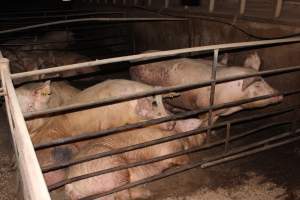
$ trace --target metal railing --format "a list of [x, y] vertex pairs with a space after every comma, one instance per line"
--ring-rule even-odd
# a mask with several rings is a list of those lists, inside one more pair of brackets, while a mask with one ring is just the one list
[[[257, 76], [280, 74], [300, 71], [300, 66], [289, 67], [259, 72], [252, 74], [240, 76], [234, 76], [222, 79], [216, 79], [216, 74], [218, 55], [219, 51], [231, 49], [269, 45], [273, 45], [292, 43], [300, 41], [300, 36], [295, 38], [272, 40], [248, 42], [226, 44], [189, 48], [126, 56], [93, 61], [69, 65], [14, 74], [10, 74], [6, 67], [1, 67], [3, 87], [3, 91], [7, 91], [6, 102], [7, 107], [12, 110], [8, 115], [11, 116], [11, 124], [17, 126], [21, 126], [21, 133], [13, 134], [16, 148], [21, 150], [19, 140], [25, 138], [27, 142], [29, 138], [28, 131], [25, 126], [24, 118], [30, 119], [46, 115], [54, 115], [91, 108], [110, 105], [144, 97], [175, 92], [180, 92], [207, 86], [211, 86], [210, 101], [210, 105], [205, 108], [180, 113], [161, 118], [100, 131], [96, 133], [86, 133], [76, 136], [65, 138], [42, 144], [36, 144], [34, 147], [37, 150], [99, 137], [103, 137], [115, 133], [165, 122], [185, 118], [203, 113], [209, 113], [208, 126], [147, 142], [130, 146], [124, 147], [107, 152], [97, 154], [57, 165], [42, 166], [43, 172], [48, 172], [54, 170], [64, 168], [76, 164], [89, 161], [138, 149], [202, 133], [204, 131], [212, 132], [211, 130], [219, 128], [226, 128], [226, 135], [225, 139], [194, 148], [147, 160], [137, 162], [100, 171], [87, 175], [72, 178], [48, 187], [50, 191], [72, 182], [115, 171], [129, 168], [152, 163], [190, 153], [212, 148], [223, 144], [225, 153], [221, 155], [208, 158], [204, 160], [179, 167], [166, 172], [115, 188], [113, 190], [83, 198], [84, 199], [93, 199], [107, 195], [139, 185], [163, 178], [197, 167], [204, 168], [246, 156], [299, 140], [299, 129], [294, 127], [293, 130], [232, 150], [228, 150], [230, 142], [244, 137], [274, 126], [284, 126], [288, 125], [292, 127], [297, 121], [283, 121], [264, 125], [238, 135], [231, 135], [231, 126], [238, 123], [289, 113], [299, 109], [300, 105], [295, 105], [271, 112], [213, 124], [211, 115], [214, 110], [243, 104], [276, 96], [282, 94], [276, 94], [268, 95], [221, 104], [214, 105], [215, 84]], [[211, 80], [187, 85], [168, 87], [116, 98], [110, 98], [99, 101], [82, 104], [76, 104], [29, 113], [20, 116], [20, 110], [12, 84], [12, 79], [17, 79], [37, 75], [55, 73], [68, 70], [101, 65], [126, 61], [136, 61], [140, 59], [148, 60], [201, 51], [214, 51], [214, 58]], [[25, 146], [30, 149], [29, 154], [23, 155], [25, 157], [34, 157], [33, 163], [36, 165], [37, 161], [33, 151], [33, 146], [31, 143]], [[29, 184], [36, 188], [36, 183], [46, 186], [42, 180], [32, 180], [25, 173], [21, 174], [29, 179]], [[287, 91], [282, 93], [284, 95], [292, 95], [299, 94], [300, 90]], [[18, 122], [14, 122], [18, 113]], [[13, 100], [13, 104], [9, 103]], [[32, 199], [35, 199], [33, 194]], [[30, 183], [31, 180], [34, 184]]]

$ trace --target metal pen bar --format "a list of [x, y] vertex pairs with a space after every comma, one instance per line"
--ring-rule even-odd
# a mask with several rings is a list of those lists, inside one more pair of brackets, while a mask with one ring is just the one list
[[93, 41], [107, 40], [105, 39], [122, 38], [128, 36], [124, 34], [117, 34], [115, 35], [111, 35], [104, 37], [85, 38], [79, 39], [70, 40], [60, 41], [51, 41], [39, 42], [21, 43], [12, 43], [0, 44], [0, 46], [10, 47], [21, 46], [33, 46], [49, 44], [56, 44], [78, 42]]
[[231, 127], [231, 123], [227, 123], [226, 128], [226, 132], [225, 147], [224, 152], [227, 153], [228, 152], [230, 137]]
[[71, 14], [53, 15], [36, 16], [22, 17], [7, 17], [5, 18], [1, 17], [0, 20], [1, 21], [20, 20], [33, 19], [38, 19], [38, 20], [42, 19], [55, 18], [61, 18], [76, 17], [92, 15], [110, 14], [125, 14], [122, 12], [102, 12], [100, 11], [98, 12], [81, 13]]
[[[219, 164], [223, 163], [240, 158], [260, 152], [273, 148], [281, 146], [285, 144], [286, 144], [300, 140], [300, 136], [296, 136], [289, 139], [287, 139], [283, 141], [271, 144], [268, 144], [269, 141], [265, 142], [263, 147], [258, 148], [245, 152], [240, 153], [227, 157], [217, 160], [212, 161], [201, 165], [201, 168], [205, 168], [213, 166]], [[285, 137], [292, 136], [292, 134], [285, 134]], [[297, 130], [297, 133], [299, 133], [299, 130]], [[278, 139], [280, 139], [279, 136]]]
[[[91, 200], [111, 194], [140, 185], [162, 179], [188, 170], [196, 168], [203, 165], [205, 163], [202, 161], [190, 164], [170, 170], [169, 170], [158, 175], [156, 175], [137, 181], [118, 187], [110, 191], [97, 194], [82, 198], [80, 199], [83, 200]], [[242, 157], [248, 156], [253, 154], [271, 149], [277, 147], [294, 142], [300, 140], [300, 136], [290, 139], [270, 145], [266, 146], [253, 150], [251, 150], [247, 152], [242, 155], [235, 155], [230, 158], [233, 160]], [[216, 163], [219, 164], [221, 163]]]
[[36, 70], [28, 72], [17, 73], [12, 75], [12, 79], [28, 77], [29, 76], [39, 75], [52, 73], [56, 73], [74, 69], [89, 67], [107, 64], [122, 62], [126, 61], [143, 60], [148, 60], [158, 58], [163, 58], [187, 53], [198, 52], [202, 52], [214, 50], [214, 49], [225, 50], [249, 47], [261, 46], [265, 45], [280, 44], [300, 42], [300, 37], [295, 37], [291, 38], [285, 39], [267, 40], [248, 42], [233, 43], [227, 44], [214, 45], [198, 47], [185, 48], [181, 49], [172, 50], [155, 52], [149, 53], [145, 53], [134, 55], [111, 58], [99, 60], [68, 65], [56, 67], [49, 69], [44, 69]]
[[[94, 172], [89, 174], [79, 176], [64, 180], [57, 183], [49, 186], [47, 190], [52, 191], [61, 187], [62, 187], [67, 184], [84, 179], [109, 173], [139, 166], [153, 163], [171, 158], [177, 157], [182, 155], [196, 152], [202, 150], [210, 148], [223, 144], [227, 140], [223, 140], [215, 142], [198, 147], [194, 147], [189, 149], [174, 153], [162, 156], [156, 157], [155, 158], [141, 161], [128, 164], [129, 165], [124, 165], [111, 168], [99, 171]], [[276, 123], [271, 123], [246, 132], [242, 134], [237, 135], [232, 138], [232, 140], [236, 140], [241, 138], [255, 133], [271, 127], [289, 124], [290, 122], [278, 122]]]
[[[88, 156], [84, 158], [73, 161], [43, 167], [43, 172], [48, 172], [46, 171], [54, 170], [66, 167], [71, 165], [76, 164], [83, 162], [88, 161], [107, 156], [123, 153], [141, 148], [147, 147], [153, 145], [159, 144], [190, 136], [199, 134], [200, 133], [207, 130], [207, 127], [202, 127], [204, 128], [199, 128], [194, 130], [180, 133], [171, 136], [165, 137], [147, 142], [142, 143], [125, 147], [107, 152], [97, 154], [92, 156]], [[220, 128], [224, 126], [228, 123], [239, 123], [250, 120], [257, 119], [269, 116], [273, 116], [275, 114], [282, 114], [289, 111], [293, 110], [292, 108], [291, 110], [287, 110], [265, 114], [261, 114], [253, 116], [247, 117], [237, 120], [232, 120], [225, 122], [219, 123], [212, 126], [211, 128]]]
[[[174, 92], [180, 92], [207, 86], [209, 86], [212, 82], [211, 80], [192, 84], [186, 84], [184, 85], [167, 87], [154, 89], [148, 91], [136, 93], [135, 94], [118, 97], [109, 98], [102, 100], [92, 102], [88, 103], [76, 104], [69, 105], [52, 108], [34, 112], [24, 113], [24, 117], [27, 119], [38, 117], [48, 114], [57, 114], [59, 113], [76, 111], [90, 108], [103, 106], [107, 105], [111, 105], [113, 104], [136, 99], [150, 96], [157, 95]], [[247, 75], [243, 75], [233, 76], [226, 78], [220, 79], [216, 79], [216, 83], [222, 83], [241, 79], [246, 78], [253, 77], [261, 75], [273, 75], [281, 73], [288, 73], [294, 71], [300, 71], [300, 65], [295, 67], [289, 67], [259, 72]], [[49, 68], [52, 69], [54, 68]]]
[[[123, 126], [97, 132], [91, 133], [87, 133], [81, 134], [77, 136], [73, 136], [59, 139], [49, 142], [35, 145], [35, 149], [37, 150], [41, 149], [55, 146], [59, 145], [72, 143], [85, 140], [101, 137], [117, 133], [124, 131], [131, 130], [135, 128], [140, 128], [165, 122], [173, 120], [176, 120], [185, 118], [196, 115], [197, 114], [203, 113], [208, 111], [208, 107], [207, 109], [200, 109], [192, 111], [188, 111], [180, 114], [175, 114], [165, 117], [160, 118], [137, 123]], [[231, 103], [227, 103], [220, 106], [216, 105], [215, 107], [214, 105], [214, 109], [218, 109], [226, 107], [230, 107], [236, 104]], [[267, 98], [265, 97], [276, 96], [274, 95], [265, 95], [267, 96], [258, 97], [254, 98], [257, 100], [261, 100]], [[297, 106], [293, 106], [283, 111], [278, 111], [281, 112], [288, 111], [292, 109], [298, 108], [298, 104]], [[245, 99], [247, 100], [235, 101], [243, 104], [249, 102], [249, 100]], [[296, 92], [300, 94], [300, 90]], [[235, 121], [233, 120], [232, 119], [231, 123]], [[204, 129], [205, 131], [208, 129]], [[290, 93], [294, 93], [294, 90], [293, 92]]]
[[[212, 127], [210, 126], [214, 123], [212, 122], [213, 108], [215, 95], [216, 77], [217, 65], [218, 61], [218, 57], [219, 49], [215, 49], [214, 52], [213, 62], [212, 66], [211, 75], [211, 81], [212, 79], [210, 90], [209, 104], [208, 121], [208, 127]], [[212, 129], [208, 128], [207, 133], [207, 138], [208, 142], [210, 140], [211, 130]]]
[[16, 32], [27, 30], [44, 27], [49, 26], [64, 24], [74, 23], [77, 22], [89, 22], [93, 21], [102, 22], [129, 22], [148, 21], [183, 21], [186, 19], [180, 18], [82, 18], [80, 19], [61, 20], [59, 21], [51, 22], [39, 24], [28, 26], [23, 27], [0, 31], [0, 35], [1, 34]]

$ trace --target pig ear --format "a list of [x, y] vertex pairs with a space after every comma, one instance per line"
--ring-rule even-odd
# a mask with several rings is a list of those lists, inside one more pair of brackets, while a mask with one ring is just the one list
[[34, 94], [40, 96], [47, 96], [51, 94], [51, 81], [49, 80], [45, 82], [39, 87], [34, 90]]
[[259, 71], [261, 64], [261, 60], [258, 54], [256, 53], [258, 52], [256, 52], [252, 54], [247, 57], [244, 63], [244, 66], [247, 67], [255, 69], [257, 71]]
[[227, 66], [229, 57], [228, 54], [229, 53], [225, 53], [223, 57], [222, 58], [219, 63], [223, 65]]

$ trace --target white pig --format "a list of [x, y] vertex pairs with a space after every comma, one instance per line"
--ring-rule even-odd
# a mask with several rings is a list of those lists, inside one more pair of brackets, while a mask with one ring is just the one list
[[[182, 58], [184, 59], [176, 59], [168, 61], [154, 62], [154, 63], [138, 65], [131, 68], [130, 71], [131, 77], [136, 80], [152, 85], [165, 86], [171, 86], [196, 83], [210, 80], [211, 76], [212, 66], [208, 63], [190, 59]], [[278, 93], [278, 91], [273, 88], [260, 77], [253, 77], [239, 80], [222, 83], [216, 85], [214, 100], [214, 105], [226, 103], [239, 100]], [[197, 109], [209, 106], [210, 86], [184, 92], [178, 97], [170, 100], [171, 105], [186, 109]], [[236, 66], [217, 66], [216, 75], [217, 79], [225, 78], [238, 75], [244, 75], [256, 73], [259, 70], [261, 63], [259, 56], [256, 53], [251, 55], [245, 60], [244, 67]], [[228, 115], [243, 109], [248, 108], [262, 107], [271, 104], [279, 102], [282, 100], [283, 96], [279, 96], [257, 101], [215, 111], [213, 114], [214, 121], [220, 116]]]
[[[125, 170], [104, 175], [94, 177], [71, 183], [66, 186], [66, 195], [72, 198], [69, 199], [76, 200], [91, 195], [108, 191], [124, 184], [137, 181], [152, 176], [156, 175], [169, 168], [175, 165], [182, 165], [188, 163], [189, 159], [187, 155], [177, 157], [149, 164], [128, 169], [128, 176]], [[103, 146], [108, 147], [112, 149], [116, 149], [149, 141], [172, 135], [175, 133], [171, 131], [165, 131], [153, 126], [141, 129], [138, 129], [100, 138], [88, 144], [80, 153], [76, 158], [88, 155], [93, 155], [102, 151]], [[118, 156], [121, 157], [128, 163], [136, 162], [170, 154], [184, 149], [180, 140], [176, 140], [169, 142], [160, 144], [124, 153]], [[68, 178], [70, 178], [121, 165], [126, 163], [115, 163], [121, 161], [115, 161], [116, 157], [111, 155], [110, 157], [102, 158], [84, 163], [79, 164], [72, 166], [68, 169]], [[145, 189], [139, 187], [137, 188], [133, 188], [122, 193], [117, 193], [119, 199], [125, 199], [148, 198], [151, 193]], [[111, 196], [108, 196], [107, 199], [115, 199]]]

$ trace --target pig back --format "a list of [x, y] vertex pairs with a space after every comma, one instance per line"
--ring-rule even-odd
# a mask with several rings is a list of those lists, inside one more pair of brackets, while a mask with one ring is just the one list
[[[204, 63], [198, 62], [191, 59], [187, 59], [177, 59], [141, 65], [135, 66], [130, 69], [130, 74], [133, 79], [152, 85], [161, 86], [172, 86], [189, 84], [204, 81], [210, 80], [211, 74], [211, 66]], [[170, 99], [172, 100], [167, 101], [174, 106], [183, 108], [188, 109], [193, 109], [197, 108], [197, 100], [198, 96], [205, 96], [207, 92], [208, 87], [201, 88], [187, 91], [181, 93], [180, 97]], [[207, 99], [203, 99], [204, 102]]]

